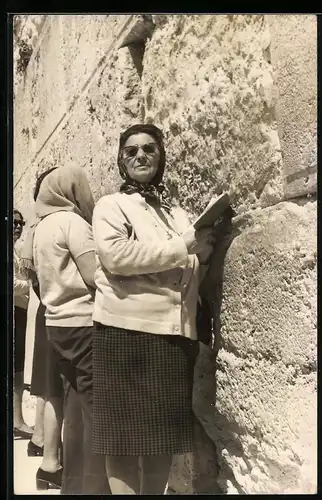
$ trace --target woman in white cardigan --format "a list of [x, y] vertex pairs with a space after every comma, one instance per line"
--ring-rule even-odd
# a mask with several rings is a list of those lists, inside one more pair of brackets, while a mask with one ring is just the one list
[[121, 135], [118, 158], [120, 174], [124, 180], [119, 193], [102, 197], [93, 211], [93, 232], [99, 267], [95, 273], [96, 292], [93, 318], [96, 324], [93, 345], [94, 394], [93, 419], [93, 452], [106, 456], [106, 468], [112, 494], [163, 494], [167, 483], [173, 455], [193, 451], [193, 434], [192, 391], [194, 366], [198, 350], [196, 327], [196, 313], [200, 275], [200, 255], [203, 259], [211, 254], [213, 238], [211, 229], [206, 229], [196, 234], [183, 210], [171, 208], [163, 198], [164, 188], [161, 183], [165, 166], [165, 153], [161, 131], [155, 125], [133, 125]]

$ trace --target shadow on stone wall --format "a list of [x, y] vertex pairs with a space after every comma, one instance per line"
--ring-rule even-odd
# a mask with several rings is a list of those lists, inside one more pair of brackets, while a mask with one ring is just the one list
[[219, 222], [216, 229], [216, 244], [209, 265], [207, 272], [202, 282], [199, 290], [202, 301], [204, 311], [202, 328], [207, 328], [207, 324], [211, 323], [210, 326], [211, 332], [209, 340], [206, 338], [206, 334], [200, 335], [200, 340], [213, 348], [217, 355], [220, 345], [220, 317], [222, 302], [223, 285], [224, 265], [227, 252], [233, 240], [240, 232], [233, 224], [233, 214], [229, 211]]
[[[221, 470], [221, 474], [236, 487], [233, 475], [229, 470], [229, 466], [225, 462], [224, 455], [222, 454], [223, 448], [218, 438], [219, 430], [224, 429], [226, 441], [231, 448], [230, 452], [234, 454], [243, 454], [239, 440], [235, 437], [239, 430], [224, 416], [220, 414], [216, 407], [216, 364], [217, 356], [222, 344], [220, 319], [222, 305], [225, 261], [227, 253], [233, 241], [240, 233], [238, 227], [233, 224], [232, 213], [228, 213], [220, 222], [217, 229], [217, 235], [218, 243], [215, 248], [211, 260], [208, 271], [201, 285], [200, 292], [203, 302], [207, 304], [211, 319], [211, 343], [207, 346], [212, 350], [206, 356], [214, 366], [214, 376], [208, 380], [208, 384], [212, 384], [213, 388], [205, 391], [201, 389], [203, 385], [207, 384], [206, 376], [199, 382], [201, 393], [204, 393], [204, 403], [212, 406], [211, 418], [207, 418], [207, 408], [202, 412], [202, 403], [199, 402], [198, 418], [203, 430], [196, 433], [197, 438], [205, 451], [210, 451], [210, 442], [213, 448], [213, 454], [216, 459], [216, 467], [212, 468], [213, 483], [212, 488], [208, 493], [223, 494], [227, 493], [227, 480], [223, 483], [218, 483], [219, 470], [225, 468], [225, 473]], [[195, 493], [204, 493], [202, 479], [205, 475], [209, 476], [210, 470], [205, 471], [205, 463], [197, 457], [195, 462], [198, 479], [194, 481]]]
[[219, 469], [225, 468], [224, 476], [239, 490], [233, 476], [224, 460], [223, 447], [218, 439], [221, 429], [225, 428], [225, 438], [229, 444], [231, 454], [243, 454], [240, 442], [235, 437], [238, 429], [216, 410], [216, 357], [221, 346], [220, 325], [220, 318], [222, 302], [225, 258], [228, 250], [233, 240], [240, 232], [233, 223], [232, 214], [227, 214], [218, 224], [216, 234], [217, 243], [210, 261], [208, 270], [200, 288], [200, 294], [202, 302], [197, 323], [199, 339], [202, 343], [195, 370], [194, 393], [194, 410], [196, 417], [194, 424], [195, 443], [196, 447], [195, 451], [187, 455], [174, 457], [169, 484], [168, 494], [225, 494], [228, 488], [226, 484], [218, 484]]

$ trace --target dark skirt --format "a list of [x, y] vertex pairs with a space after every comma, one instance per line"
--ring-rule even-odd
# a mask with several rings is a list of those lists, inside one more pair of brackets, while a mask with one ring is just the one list
[[193, 426], [192, 395], [194, 367], [198, 351], [198, 342], [179, 336], [152, 334], [128, 330], [96, 324], [93, 341], [93, 452], [100, 455], [133, 456], [172, 454], [183, 454], [193, 450]]
[[26, 327], [27, 325], [27, 310], [20, 307], [14, 306], [14, 365], [15, 373], [24, 372], [25, 356]]
[[56, 361], [54, 352], [47, 335], [45, 320], [45, 315], [46, 307], [41, 303], [40, 303], [37, 311], [35, 325], [35, 333], [32, 372], [30, 393], [35, 396], [44, 398], [51, 397], [63, 397], [63, 383]]

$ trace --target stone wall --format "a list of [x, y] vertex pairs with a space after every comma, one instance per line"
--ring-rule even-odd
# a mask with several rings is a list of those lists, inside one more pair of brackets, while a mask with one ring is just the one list
[[272, 60], [279, 97], [276, 102], [278, 121], [278, 129], [282, 147], [285, 182], [285, 194], [287, 198], [292, 198], [304, 196], [309, 193], [316, 193], [317, 179], [317, 128], [315, 119], [317, 111], [317, 33], [316, 19], [310, 15], [280, 15], [266, 17], [272, 36], [271, 50]]
[[[14, 201], [28, 219], [32, 204], [32, 189], [37, 173], [52, 165], [66, 166], [75, 163], [85, 168], [96, 198], [117, 188], [119, 181], [115, 166], [118, 135], [125, 126], [142, 121], [153, 122], [165, 132], [168, 167], [166, 181], [173, 195], [192, 217], [202, 209], [212, 194], [229, 191], [237, 214], [229, 247], [213, 259], [202, 293], [214, 309], [215, 338], [213, 348], [202, 347], [195, 373], [194, 407], [196, 416], [197, 452], [174, 459], [168, 490], [178, 493], [314, 493], [316, 489], [316, 97], [316, 17], [311, 15], [266, 16], [258, 15], [50, 16], [38, 20], [31, 58], [21, 77], [16, 73], [14, 112]], [[34, 16], [22, 16], [18, 38], [35, 24]]]
[[[127, 50], [116, 50], [124, 30], [133, 23], [131, 16], [63, 16], [53, 15], [46, 17], [38, 45], [33, 52], [25, 73], [23, 82], [17, 90], [14, 105], [15, 154], [14, 159], [14, 183], [16, 204], [23, 206], [27, 219], [32, 200], [32, 189], [38, 173], [54, 165], [78, 164], [86, 169], [96, 198], [113, 188], [117, 181], [114, 171], [114, 162], [119, 130], [133, 121], [139, 119], [140, 81]], [[109, 172], [108, 181], [104, 183], [105, 178]]]

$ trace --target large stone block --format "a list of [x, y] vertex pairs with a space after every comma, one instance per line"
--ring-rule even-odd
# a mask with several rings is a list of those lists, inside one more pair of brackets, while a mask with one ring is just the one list
[[[40, 172], [53, 166], [66, 166], [75, 164], [85, 168], [96, 200], [102, 195], [116, 190], [120, 182], [116, 166], [117, 149], [120, 131], [134, 122], [140, 121], [140, 79], [127, 48], [119, 49], [117, 35], [130, 16], [90, 16], [85, 20], [83, 15], [77, 20], [72, 33], [67, 30], [67, 21], [58, 19], [65, 16], [48, 16], [56, 18], [48, 22], [46, 35], [39, 49], [39, 58], [35, 57], [28, 68], [25, 85], [15, 100], [14, 178], [15, 190], [15, 205], [23, 211], [25, 217], [29, 220], [33, 203], [32, 194], [36, 176]], [[32, 124], [37, 113], [36, 109], [41, 109], [45, 121], [38, 124], [43, 135], [32, 137]], [[52, 52], [61, 42], [68, 57], [61, 54], [60, 59], [51, 66], [48, 62], [54, 56]], [[65, 83], [69, 61], [74, 68], [75, 77], [72, 88]], [[89, 33], [83, 35], [86, 20]], [[86, 45], [91, 39], [90, 50], [86, 51]], [[102, 56], [109, 47], [110, 49], [103, 61]], [[64, 92], [57, 85], [64, 85]], [[85, 92], [83, 88], [86, 83], [88, 87]], [[83, 60], [79, 59], [84, 52]], [[68, 108], [69, 103], [75, 104]]]
[[151, 40], [146, 46], [142, 79], [145, 119], [160, 125], [165, 132], [167, 145], [168, 182], [174, 193], [179, 189], [179, 198], [183, 206], [193, 213], [200, 210], [208, 200], [211, 192], [231, 191], [234, 203], [238, 201], [237, 211], [242, 212], [253, 206], [265, 206], [281, 201], [283, 194], [281, 153], [274, 112], [275, 92], [272, 67], [269, 60], [270, 33], [262, 15], [163, 15], [153, 17], [156, 27]]
[[[316, 324], [317, 320], [316, 245], [316, 202], [308, 202], [301, 205], [285, 202], [272, 207], [251, 212], [236, 222], [240, 234], [234, 239], [226, 255], [223, 279], [223, 295], [221, 319], [220, 348], [217, 359], [216, 384], [216, 396], [207, 395], [204, 405], [198, 416], [208, 434], [216, 444], [220, 469], [218, 483], [223, 491], [230, 493], [312, 493], [316, 492], [317, 401], [316, 394], [317, 346]], [[210, 405], [216, 400], [216, 407]]]
[[[83, 100], [83, 93], [91, 82], [96, 83], [97, 72], [111, 46], [116, 50], [117, 36], [129, 16], [108, 16], [59, 16], [53, 15], [47, 17], [45, 26], [43, 30], [41, 42], [33, 53], [27, 68], [24, 80], [15, 99], [14, 127], [15, 133], [15, 151], [20, 151], [15, 157], [15, 183], [19, 181], [24, 172], [28, 169], [25, 162], [38, 163], [48, 147], [48, 142], [55, 142], [57, 134], [68, 119], [79, 99]], [[109, 61], [110, 53], [108, 53], [106, 65]]]
[[316, 192], [317, 182], [317, 19], [315, 15], [270, 15], [266, 16], [271, 32], [271, 44], [270, 49], [276, 84], [278, 89], [278, 98], [276, 104], [278, 128], [282, 150], [285, 181], [285, 194], [288, 199]]
[[118, 51], [114, 49], [106, 66], [101, 70], [97, 80], [79, 100], [77, 105], [69, 115], [63, 128], [38, 159], [38, 164], [40, 168], [49, 163], [64, 166], [74, 164], [85, 168], [96, 200], [106, 193], [115, 191], [120, 182], [120, 178], [116, 165], [119, 135], [121, 130], [132, 124], [135, 119], [139, 121], [138, 117], [140, 113], [140, 96], [138, 84], [139, 79], [130, 57], [125, 48]]

